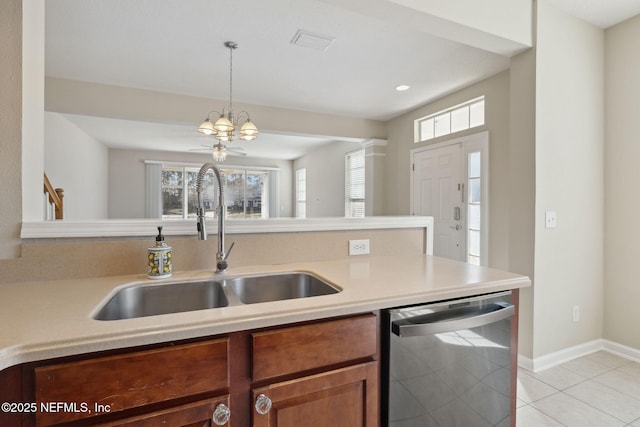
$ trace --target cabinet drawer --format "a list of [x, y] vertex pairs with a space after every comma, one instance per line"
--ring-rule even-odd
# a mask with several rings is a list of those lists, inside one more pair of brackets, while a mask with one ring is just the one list
[[258, 381], [338, 364], [354, 360], [373, 358], [377, 351], [377, 317], [373, 314], [366, 314], [360, 316], [335, 320], [314, 324], [286, 328], [252, 334], [253, 356], [253, 364], [252, 377], [254, 381]]
[[97, 414], [94, 408], [99, 407], [103, 413], [107, 407], [110, 413], [181, 397], [228, 388], [228, 339], [217, 340], [136, 352], [40, 367], [35, 369], [35, 395], [37, 403], [61, 402], [69, 405], [58, 409], [59, 412], [38, 411], [36, 415], [36, 426], [43, 426], [90, 417]]
[[178, 406], [134, 417], [127, 418], [117, 421], [101, 424], [96, 424], [95, 427], [145, 427], [168, 426], [172, 427], [185, 426], [206, 426], [210, 425], [213, 414], [216, 408], [219, 404], [223, 404], [229, 408], [229, 395]]

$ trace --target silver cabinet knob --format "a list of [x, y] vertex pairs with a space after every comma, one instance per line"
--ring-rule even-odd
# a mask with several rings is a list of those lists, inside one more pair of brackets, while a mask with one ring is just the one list
[[263, 415], [267, 414], [270, 410], [272, 406], [272, 402], [270, 398], [263, 394], [261, 394], [257, 396], [255, 404], [255, 408], [257, 413]]
[[212, 418], [213, 424], [221, 426], [227, 424], [230, 419], [231, 413], [230, 409], [224, 404], [219, 404], [215, 409]]

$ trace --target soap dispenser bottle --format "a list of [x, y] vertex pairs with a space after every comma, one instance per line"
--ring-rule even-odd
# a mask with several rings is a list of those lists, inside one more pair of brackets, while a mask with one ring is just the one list
[[170, 277], [172, 274], [172, 248], [164, 241], [164, 237], [162, 234], [162, 227], [159, 225], [155, 245], [148, 249], [148, 278], [153, 279], [157, 279]]

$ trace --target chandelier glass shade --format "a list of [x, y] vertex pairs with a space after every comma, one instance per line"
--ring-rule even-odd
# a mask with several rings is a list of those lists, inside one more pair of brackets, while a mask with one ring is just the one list
[[226, 150], [222, 142], [231, 142], [235, 137], [247, 141], [255, 140], [259, 132], [256, 126], [251, 120], [249, 114], [245, 111], [241, 111], [238, 115], [234, 114], [232, 106], [233, 72], [233, 51], [239, 46], [234, 42], [227, 42], [223, 45], [229, 49], [230, 53], [229, 107], [223, 107], [222, 112], [214, 111], [210, 111], [206, 118], [198, 128], [199, 132], [209, 136], [213, 136], [219, 141], [214, 147], [213, 156], [215, 161], [223, 161], [226, 157]]

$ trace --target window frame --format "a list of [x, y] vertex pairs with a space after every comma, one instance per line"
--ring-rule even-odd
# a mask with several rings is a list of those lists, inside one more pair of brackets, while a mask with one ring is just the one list
[[[365, 217], [366, 205], [366, 152], [364, 148], [352, 151], [345, 154], [345, 217], [350, 218], [361, 218]], [[361, 181], [354, 185], [352, 181], [353, 175], [357, 170], [361, 170]], [[353, 191], [355, 186], [363, 197], [353, 197]], [[354, 165], [353, 159], [357, 159], [361, 164]], [[354, 215], [354, 209], [357, 214]]]
[[[306, 192], [306, 171], [307, 171], [306, 167], [296, 169], [295, 174], [295, 218], [306, 218]], [[304, 184], [303, 188], [300, 187]]]
[[[485, 125], [486, 121], [486, 103], [485, 96], [482, 95], [464, 102], [419, 118], [414, 120], [414, 143], [419, 143], [451, 135]], [[452, 122], [451, 118], [453, 114], [457, 114], [461, 112], [467, 108], [467, 116], [466, 125], [461, 127], [453, 128]], [[473, 107], [482, 104], [482, 113], [481, 121], [476, 121], [472, 120]]]
[[[246, 191], [247, 173], [254, 172], [265, 172], [265, 179], [262, 189], [262, 200], [266, 201], [261, 206], [261, 219], [269, 218], [269, 200], [272, 187], [268, 180], [272, 180], [270, 172], [278, 172], [279, 168], [266, 167], [262, 166], [248, 166], [222, 165], [218, 167], [224, 180], [225, 178], [225, 171], [243, 171], [243, 213], [242, 217], [233, 217], [233, 219], [246, 220], [255, 219], [247, 215], [247, 196]], [[174, 162], [157, 162], [162, 164], [162, 168], [160, 174], [160, 179], [162, 179], [162, 173], [167, 169], [182, 169], [182, 215], [164, 215], [164, 198], [162, 194], [165, 186], [160, 183], [161, 199], [161, 209], [160, 216], [162, 220], [182, 220], [191, 219], [195, 216], [188, 213], [189, 197], [187, 173], [198, 173], [202, 165], [197, 164]], [[216, 212], [212, 209], [205, 209], [205, 213], [206, 217], [216, 217]], [[217, 206], [217, 184], [214, 188], [214, 201]], [[210, 169], [206, 174], [214, 174]], [[226, 216], [229, 217], [227, 208]]]

